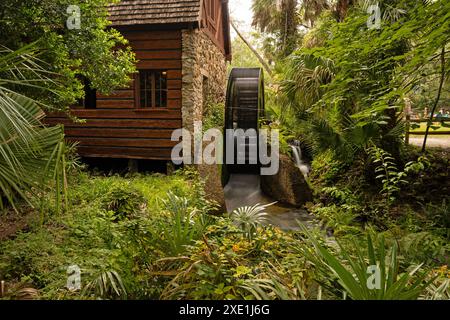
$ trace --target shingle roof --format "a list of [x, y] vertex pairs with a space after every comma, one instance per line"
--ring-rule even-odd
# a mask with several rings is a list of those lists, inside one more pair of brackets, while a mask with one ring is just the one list
[[122, 1], [109, 7], [110, 16], [109, 19], [114, 26], [123, 25], [148, 24], [185, 23], [192, 22], [198, 22], [200, 19], [200, 0], [122, 0]]

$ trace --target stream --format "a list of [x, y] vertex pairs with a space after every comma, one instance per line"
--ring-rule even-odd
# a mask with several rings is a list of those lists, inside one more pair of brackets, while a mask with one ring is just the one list
[[[263, 193], [260, 186], [260, 175], [244, 174], [231, 174], [229, 182], [224, 189], [226, 206], [228, 212], [232, 212], [234, 209], [245, 206], [252, 206], [256, 204], [269, 204], [275, 201], [264, 194]], [[268, 219], [270, 224], [274, 225], [285, 231], [300, 229], [297, 221], [306, 225], [311, 225], [314, 218], [306, 210], [293, 207], [286, 206], [276, 202], [274, 205], [269, 206], [266, 210], [269, 216]]]

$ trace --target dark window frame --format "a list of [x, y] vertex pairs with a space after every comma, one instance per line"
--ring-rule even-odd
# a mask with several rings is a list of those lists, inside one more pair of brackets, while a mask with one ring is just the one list
[[84, 87], [84, 97], [79, 99], [77, 102], [77, 106], [81, 107], [85, 109], [96, 109], [97, 107], [97, 90], [92, 88], [91, 87], [91, 83], [89, 79], [83, 76], [79, 75], [78, 74], [78, 79], [83, 83]]
[[[144, 109], [148, 110], [160, 108], [168, 108], [168, 83], [167, 70], [153, 69], [139, 69], [135, 76], [134, 97], [135, 95], [135, 109]], [[162, 80], [160, 79], [164, 79], [163, 87], [157, 88], [157, 79]], [[144, 84], [147, 88], [142, 90], [142, 81], [146, 82], [148, 80], [148, 76], [151, 80], [148, 84]], [[146, 96], [143, 96], [143, 91]], [[161, 86], [161, 81], [159, 85]]]

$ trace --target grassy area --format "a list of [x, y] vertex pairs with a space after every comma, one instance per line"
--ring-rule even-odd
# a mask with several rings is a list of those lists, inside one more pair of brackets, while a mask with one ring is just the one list
[[[436, 132], [445, 131], [450, 132], [450, 127], [446, 127], [441, 125], [441, 122], [435, 122], [430, 128], [430, 132]], [[427, 125], [426, 123], [418, 123], [420, 124], [415, 123], [412, 125], [418, 125], [418, 127], [416, 128], [411, 127], [411, 132], [420, 133], [425, 133]], [[450, 121], [449, 120], [446, 124], [450, 125]]]
[[13, 280], [10, 285], [17, 286], [18, 291], [23, 286], [31, 286], [43, 289], [40, 294], [46, 298], [74, 298], [70, 291], [64, 289], [67, 281], [67, 268], [72, 265], [78, 265], [82, 270], [84, 283], [93, 281], [105, 271], [116, 270], [124, 277], [132, 271], [133, 257], [127, 255], [127, 243], [116, 241], [131, 226], [126, 223], [133, 219], [148, 221], [162, 211], [163, 201], [171, 191], [181, 196], [187, 196], [191, 199], [196, 197], [195, 189], [190, 181], [181, 175], [166, 176], [160, 175], [135, 175], [127, 177], [113, 176], [91, 176], [85, 172], [72, 177], [70, 182], [70, 210], [59, 216], [52, 211], [52, 194], [47, 195], [44, 207], [46, 207], [46, 221], [43, 228], [36, 222], [32, 227], [31, 231], [18, 234], [15, 239], [2, 242], [0, 246], [0, 279]]
[[[430, 127], [429, 135], [427, 141], [428, 146], [431, 147], [450, 148], [450, 132], [450, 128], [442, 126], [440, 122], [439, 122]], [[410, 143], [418, 146], [422, 144], [423, 142], [427, 124], [426, 123], [414, 124], [420, 126], [416, 128], [412, 128], [410, 131]], [[441, 134], [445, 132], [449, 134]], [[439, 134], [432, 134], [434, 133], [441, 133]]]

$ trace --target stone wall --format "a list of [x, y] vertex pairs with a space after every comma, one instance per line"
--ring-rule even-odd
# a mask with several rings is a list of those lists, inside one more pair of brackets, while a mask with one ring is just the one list
[[[225, 101], [225, 96], [227, 73], [227, 68], [225, 56], [206, 34], [200, 30], [196, 29], [192, 30], [183, 30], [182, 37], [182, 44], [183, 48], [182, 59], [182, 101], [183, 127], [192, 131], [194, 121], [201, 121], [204, 112], [203, 107], [206, 103], [205, 99], [213, 103], [221, 103]], [[207, 88], [204, 88], [204, 83], [207, 83]], [[207, 78], [207, 82], [203, 81]], [[206, 97], [203, 95], [207, 93]]]
[[[182, 37], [182, 44], [183, 48], [182, 59], [182, 118], [183, 128], [188, 129], [192, 134], [194, 129], [194, 121], [203, 121], [204, 108], [208, 102], [213, 103], [221, 103], [225, 102], [225, 97], [227, 73], [227, 68], [225, 56], [206, 34], [200, 30], [195, 29], [193, 30], [183, 30]], [[206, 185], [206, 192], [210, 199], [216, 201], [224, 210], [225, 206], [225, 202], [219, 169], [218, 165], [198, 165], [198, 169], [201, 176], [205, 181]]]

